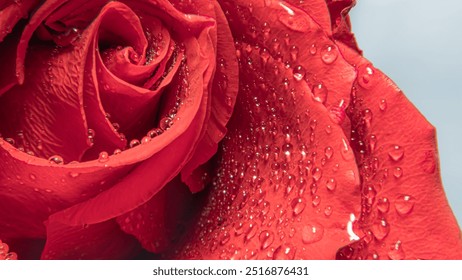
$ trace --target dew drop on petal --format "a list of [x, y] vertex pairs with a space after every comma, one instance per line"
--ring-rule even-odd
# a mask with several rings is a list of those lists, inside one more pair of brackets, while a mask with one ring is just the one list
[[387, 213], [389, 210], [390, 205], [389, 200], [385, 197], [378, 199], [377, 204], [377, 209], [382, 213]]
[[130, 141], [129, 146], [131, 148], [133, 148], [141, 144], [139, 140], [138, 139], [134, 139]]
[[403, 171], [401, 167], [396, 167], [395, 169], [394, 167], [393, 173], [394, 177], [398, 179], [402, 177], [403, 173]]
[[404, 149], [398, 145], [394, 145], [391, 150], [388, 154], [390, 158], [394, 161], [400, 161], [403, 157], [404, 153]]
[[62, 157], [58, 155], [54, 155], [52, 156], [47, 160], [51, 163], [55, 164], [60, 165], [64, 164], [64, 161]]
[[381, 99], [380, 104], [379, 102], [379, 107], [381, 111], [385, 111], [387, 108], [387, 103], [385, 99]]
[[332, 213], [333, 212], [333, 208], [330, 206], [326, 206], [324, 210], [324, 212], [325, 216], [329, 217]]
[[312, 206], [315, 207], [319, 206], [319, 205], [321, 201], [321, 197], [317, 195], [314, 195], [312, 198]]
[[366, 66], [359, 67], [358, 72], [358, 84], [362, 87], [366, 89], [367, 89], [371, 88], [374, 84], [374, 71], [373, 66], [369, 65], [364, 65]]
[[320, 53], [322, 61], [326, 64], [331, 64], [336, 60], [338, 56], [338, 52], [335, 46], [331, 45], [325, 45], [320, 51]]
[[293, 70], [293, 76], [296, 81], [302, 81], [305, 76], [306, 72], [302, 65], [297, 65]]
[[291, 205], [293, 209], [293, 215], [296, 216], [302, 213], [304, 210], [306, 206], [306, 204], [303, 198], [295, 198], [291, 203]]
[[374, 223], [371, 230], [374, 235], [378, 240], [382, 240], [389, 234], [390, 230], [390, 226], [385, 219], [382, 219], [375, 223]]
[[270, 232], [266, 230], [265, 230], [260, 233], [259, 238], [261, 245], [261, 249], [265, 249], [269, 247], [273, 243], [274, 239], [274, 235]]
[[313, 99], [318, 102], [325, 104], [325, 103], [327, 99], [328, 92], [327, 88], [322, 84], [324, 83], [318, 83], [312, 87], [312, 91]]
[[309, 49], [309, 53], [312, 55], [315, 55], [317, 52], [317, 48], [316, 44], [313, 43], [310, 47]]
[[326, 186], [329, 191], [334, 191], [336, 189], [337, 183], [335, 179], [333, 178], [331, 178], [327, 181]]
[[98, 161], [102, 163], [109, 161], [109, 154], [107, 152], [103, 151], [101, 152], [100, 152], [98, 157]]
[[273, 259], [276, 260], [293, 260], [295, 257], [296, 248], [289, 244], [284, 244], [276, 248], [273, 254]]
[[283, 7], [283, 11], [280, 12], [278, 18], [281, 23], [288, 28], [294, 31], [301, 32], [305, 32], [309, 31], [310, 27], [310, 23], [308, 19], [308, 17], [301, 15], [297, 15], [294, 11], [294, 10], [289, 7], [282, 1], [278, 3], [282, 9]]
[[310, 244], [318, 242], [323, 238], [324, 233], [324, 229], [321, 225], [316, 223], [311, 223], [313, 224], [308, 224], [303, 227], [301, 232], [302, 238], [302, 242], [305, 244]]
[[398, 214], [404, 216], [410, 214], [415, 204], [415, 198], [409, 195], [402, 195], [398, 196], [394, 203], [395, 209]]
[[389, 251], [388, 252], [388, 257], [392, 260], [402, 260], [405, 258], [405, 254], [403, 248], [402, 249], [402, 244], [400, 240], [399, 239], [396, 243], [391, 246]]

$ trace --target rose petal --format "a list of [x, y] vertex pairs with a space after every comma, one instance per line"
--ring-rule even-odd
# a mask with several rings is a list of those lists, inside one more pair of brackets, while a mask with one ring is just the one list
[[363, 212], [359, 226], [366, 235], [370, 231], [376, 239], [363, 249], [361, 256], [368, 253], [382, 259], [462, 259], [462, 244], [459, 227], [449, 206], [443, 189], [440, 176], [435, 129], [407, 99], [396, 85], [380, 71], [373, 67], [371, 63], [346, 46], [339, 43], [343, 54], [352, 65], [356, 65], [358, 76], [355, 86], [354, 96], [349, 113], [354, 131], [352, 145], [355, 149], [360, 168], [363, 193], [370, 193], [370, 203], [363, 197]]
[[327, 6], [328, 6], [332, 24], [333, 37], [347, 45], [351, 48], [355, 50], [360, 54], [362, 53], [358, 46], [354, 35], [351, 31], [351, 25], [348, 13], [356, 4], [356, 0], [326, 0]]
[[[222, 1], [225, 13], [230, 15], [231, 28], [238, 39], [244, 27], [237, 19], [252, 21], [258, 27], [264, 20], [271, 23], [270, 38], [264, 39], [267, 30], [262, 30], [263, 35], [252, 36], [252, 28], [236, 45], [241, 68], [240, 92], [234, 114], [229, 126], [229, 131], [224, 141], [212, 189], [204, 209], [194, 227], [186, 238], [186, 243], [175, 251], [178, 258], [228, 259], [269, 258], [334, 258], [338, 247], [355, 237], [351, 224], [359, 210], [359, 177], [353, 153], [341, 128], [336, 114], [331, 114], [330, 109], [336, 103], [326, 102], [328, 108], [316, 100], [304, 78], [294, 74], [292, 63], [287, 67], [283, 61], [292, 59], [289, 45], [284, 45], [285, 34], [289, 33], [290, 42], [299, 42], [303, 46], [333, 44], [306, 14], [298, 14], [307, 18], [297, 20], [310, 26], [311, 32], [305, 33], [286, 27], [273, 17], [286, 15], [281, 13], [302, 13], [293, 6], [262, 7], [258, 2], [252, 6], [252, 11], [246, 10], [248, 6]], [[332, 88], [338, 96], [348, 98], [354, 74], [353, 69], [344, 62], [341, 56], [336, 57], [335, 63], [325, 63], [320, 56], [312, 56], [301, 49], [294, 60], [305, 67], [307, 72], [317, 73], [328, 81], [341, 74], [348, 78]], [[271, 48], [272, 36], [280, 40], [281, 60], [277, 61], [278, 53], [262, 55], [262, 48]], [[255, 38], [259, 47], [246, 43], [250, 38]], [[274, 9], [276, 13], [270, 13], [268, 9]]]
[[177, 178], [168, 183], [166, 186], [147, 202], [134, 210], [120, 216], [116, 220], [123, 231], [136, 237], [140, 242], [144, 249], [157, 253], [161, 252], [172, 246], [179, 236], [184, 230], [185, 219], [191, 204], [192, 196], [186, 186]]
[[[233, 39], [226, 19], [218, 4], [216, 2], [213, 8], [214, 17], [217, 22], [217, 26], [215, 30], [217, 33], [216, 52], [217, 68], [214, 74], [213, 85], [210, 87], [212, 99], [210, 109], [210, 116], [207, 122], [207, 128], [198, 146], [194, 155], [182, 171], [182, 179], [190, 188], [192, 192], [200, 191], [204, 186], [204, 182], [201, 176], [209, 169], [204, 167], [197, 169], [199, 165], [203, 164], [215, 154], [218, 148], [218, 144], [227, 132], [226, 125], [231, 116], [237, 94], [238, 82], [238, 68], [235, 58], [235, 50], [233, 46]], [[204, 14], [204, 9], [200, 9], [200, 13]], [[196, 3], [200, 7], [204, 7], [200, 3]], [[197, 174], [192, 174], [195, 169]]]
[[[18, 82], [18, 78], [19, 72], [16, 71], [15, 62], [15, 55], [23, 26], [23, 23], [17, 24], [22, 18], [26, 18], [29, 16], [29, 12], [35, 8], [40, 1], [36, 0], [26, 0], [24, 1], [5, 1], [0, 8], [0, 28], [2, 29], [0, 32], [0, 51], [0, 65], [2, 65], [2, 74], [0, 77], [0, 95], [7, 91]], [[6, 36], [15, 29], [17, 31], [8, 36]], [[7, 70], [5, 65], [9, 65], [11, 68]]]
[[132, 237], [122, 232], [119, 228], [117, 223], [113, 220], [97, 224], [84, 227], [72, 227], [62, 224], [56, 220], [50, 219], [47, 223], [47, 241], [44, 249], [42, 253], [41, 259], [68, 259], [72, 260], [81, 259], [87, 259], [91, 260], [100, 259], [131, 259], [137, 255], [141, 250], [138, 242]]

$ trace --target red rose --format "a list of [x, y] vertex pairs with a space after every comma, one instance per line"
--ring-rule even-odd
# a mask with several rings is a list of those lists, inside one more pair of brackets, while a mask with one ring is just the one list
[[[434, 129], [420, 114], [389, 79], [362, 57], [351, 32], [347, 13], [355, 1], [312, 0], [308, 1], [118, 1], [24, 1], [0, 5], [1, 30], [0, 59], [3, 70], [0, 79], [0, 214], [0, 257], [16, 250], [20, 258], [33, 257], [33, 251], [40, 251], [42, 258], [95, 259], [149, 257], [143, 250], [168, 258], [243, 259], [435, 259], [462, 258], [460, 230], [447, 203], [441, 184]], [[191, 196], [205, 186], [207, 191]]]

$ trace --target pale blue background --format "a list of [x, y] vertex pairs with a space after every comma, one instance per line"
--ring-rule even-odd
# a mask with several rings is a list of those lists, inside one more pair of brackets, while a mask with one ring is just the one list
[[440, 160], [444, 185], [451, 206], [461, 226], [462, 219], [462, 68], [462, 0], [358, 0], [351, 13], [353, 29], [360, 47], [364, 50], [364, 56], [371, 60], [375, 66], [383, 71], [395, 81], [405, 94], [437, 129]]

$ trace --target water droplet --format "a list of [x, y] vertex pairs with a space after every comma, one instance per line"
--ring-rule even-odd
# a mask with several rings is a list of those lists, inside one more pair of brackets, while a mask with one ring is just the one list
[[312, 199], [312, 206], [315, 207], [319, 206], [319, 205], [321, 201], [321, 200], [320, 196], [316, 195], [314, 195]]
[[312, 55], [315, 55], [317, 52], [317, 48], [316, 44], [313, 43], [310, 47], [309, 49], [309, 53]]
[[325, 155], [327, 159], [331, 159], [333, 154], [333, 150], [332, 147], [329, 146], [325, 148]]
[[77, 178], [80, 174], [81, 173], [75, 172], [70, 172], [69, 175], [71, 178]]
[[370, 128], [372, 119], [372, 111], [368, 109], [365, 109], [363, 112], [363, 119], [365, 124], [367, 128]]
[[130, 141], [129, 146], [131, 148], [133, 148], [139, 145], [140, 145], [140, 141], [138, 139], [134, 139]]
[[308, 19], [308, 17], [301, 15], [296, 15], [296, 14], [293, 9], [292, 9], [285, 4], [282, 0], [279, 4], [284, 10], [279, 13], [279, 17], [278, 18], [280, 22], [288, 28], [294, 31], [301, 32], [305, 32], [309, 31], [310, 27], [310, 23]]
[[296, 61], [298, 57], [299, 49], [297, 46], [293, 45], [290, 48], [289, 52], [291, 57], [292, 61]]
[[302, 213], [304, 210], [306, 206], [306, 204], [303, 198], [295, 198], [291, 203], [291, 205], [293, 209], [293, 215], [296, 216]]
[[369, 65], [365, 65], [358, 68], [358, 84], [362, 87], [366, 89], [367, 89], [371, 88], [374, 84], [374, 71], [373, 66]]
[[340, 148], [341, 154], [342, 156], [345, 161], [349, 161], [353, 160], [355, 156], [354, 155], [353, 151], [351, 150], [347, 141], [343, 137], [342, 140], [342, 145], [341, 143]]
[[373, 152], [375, 149], [377, 142], [377, 137], [375, 135], [371, 134], [369, 137], [369, 144], [371, 152]]
[[224, 230], [226, 231], [222, 231], [219, 237], [219, 241], [221, 245], [223, 245], [227, 243], [230, 239], [230, 235], [228, 231]]
[[314, 85], [312, 89], [312, 91], [313, 99], [318, 102], [325, 104], [325, 103], [327, 99], [328, 92], [327, 88], [322, 84], [324, 83], [319, 83], [315, 85]]
[[334, 178], [330, 178], [327, 182], [326, 185], [327, 189], [331, 191], [334, 191], [337, 185], [337, 183]]
[[326, 206], [324, 210], [324, 212], [325, 216], [329, 217], [332, 213], [333, 212], [333, 208], [330, 206]]
[[93, 146], [94, 145], [95, 131], [92, 129], [88, 129], [87, 132], [87, 143], [89, 146]]
[[102, 163], [109, 161], [109, 154], [107, 152], [103, 151], [101, 152], [100, 152], [98, 157], [98, 161]]
[[402, 177], [403, 173], [403, 171], [401, 167], [396, 167], [395, 169], [394, 167], [393, 173], [394, 177], [398, 179]]
[[293, 260], [295, 257], [296, 248], [289, 244], [284, 244], [275, 249], [275, 250], [273, 254], [273, 259], [276, 260]]
[[248, 241], [252, 239], [256, 234], [258, 230], [258, 225], [254, 223], [250, 223], [246, 231], [245, 240]]
[[259, 236], [259, 239], [261, 243], [261, 249], [265, 249], [269, 247], [273, 243], [274, 239], [274, 235], [270, 232], [266, 230], [264, 231], [262, 231]]
[[385, 198], [380, 198], [377, 202], [377, 209], [382, 213], [387, 213], [389, 210], [389, 206], [390, 204], [388, 199], [384, 197]]
[[64, 164], [64, 161], [62, 157], [58, 155], [53, 155], [55, 156], [52, 156], [47, 160], [51, 163], [55, 164], [60, 165]]
[[270, 57], [270, 54], [267, 48], [261, 48], [260, 53], [261, 60], [263, 65], [266, 65], [267, 62]]
[[29, 178], [33, 181], [37, 180], [36, 179], [36, 175], [31, 173], [29, 176]]
[[314, 168], [312, 173], [314, 181], [319, 181], [319, 180], [322, 176], [322, 171], [321, 169], [316, 167], [317, 168]]
[[387, 108], [387, 103], [385, 99], [381, 99], [380, 104], [379, 102], [379, 107], [381, 111], [385, 111]]
[[372, 226], [371, 230], [374, 235], [378, 240], [382, 240], [389, 234], [390, 230], [390, 226], [385, 219], [381, 219]]
[[403, 250], [401, 241], [399, 239], [396, 243], [391, 246], [389, 251], [388, 252], [388, 257], [392, 260], [402, 260], [405, 258], [405, 254]]
[[412, 196], [408, 195], [401, 195], [399, 196], [398, 196], [394, 203], [396, 212], [400, 215], [404, 216], [410, 214], [410, 213], [413, 209], [415, 203], [415, 199]]
[[338, 52], [335, 46], [333, 45], [326, 45], [321, 49], [320, 53], [322, 61], [326, 64], [331, 64], [336, 60], [338, 56]]
[[398, 161], [402, 159], [404, 154], [404, 149], [402, 148], [398, 145], [394, 145], [392, 148], [392, 149], [388, 154], [390, 158], [394, 161]]
[[308, 224], [302, 228], [301, 235], [302, 233], [302, 239], [303, 243], [308, 244], [309, 244], [315, 243], [319, 241], [323, 238], [324, 230], [324, 229], [320, 224], [314, 223], [310, 224]]
[[293, 76], [296, 81], [302, 81], [305, 76], [306, 72], [303, 66], [299, 65], [297, 67], [296, 65], [294, 69], [293, 70]]

